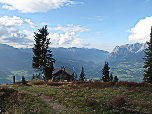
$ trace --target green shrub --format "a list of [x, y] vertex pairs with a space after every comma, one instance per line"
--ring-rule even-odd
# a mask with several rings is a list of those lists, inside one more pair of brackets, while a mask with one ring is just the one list
[[46, 83], [42, 81], [38, 82], [35, 82], [32, 84], [37, 85], [42, 85]]
[[61, 86], [65, 83], [55, 82], [48, 82], [47, 85], [50, 86]]
[[123, 97], [119, 97], [114, 100], [114, 104], [118, 107], [121, 107], [125, 106], [126, 101]]
[[45, 83], [43, 80], [37, 79], [32, 79], [29, 83], [29, 84], [34, 85], [41, 85]]

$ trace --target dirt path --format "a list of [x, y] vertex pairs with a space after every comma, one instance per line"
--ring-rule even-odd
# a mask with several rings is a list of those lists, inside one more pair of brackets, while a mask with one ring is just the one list
[[53, 110], [55, 113], [60, 114], [69, 114], [71, 112], [73, 114], [77, 114], [73, 112], [76, 110], [74, 109], [69, 109], [58, 103], [54, 101], [52, 97], [42, 94], [40, 94], [28, 92], [24, 90], [21, 91], [31, 94], [36, 97], [40, 98], [46, 103], [53, 108], [50, 109]]

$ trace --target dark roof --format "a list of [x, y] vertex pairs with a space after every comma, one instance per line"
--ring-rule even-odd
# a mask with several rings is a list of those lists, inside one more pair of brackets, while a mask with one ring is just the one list
[[63, 68], [55, 68], [53, 72], [53, 76], [54, 75], [59, 72], [62, 71], [63, 71], [68, 74], [71, 75], [73, 75], [73, 70], [67, 67]]

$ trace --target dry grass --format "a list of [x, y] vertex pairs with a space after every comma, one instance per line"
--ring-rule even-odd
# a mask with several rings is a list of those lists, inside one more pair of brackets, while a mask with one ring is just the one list
[[[29, 86], [13, 85], [12, 87], [17, 89], [18, 90], [22, 90], [39, 94], [43, 94], [47, 96], [50, 96], [53, 100], [53, 101], [58, 103], [69, 109], [76, 109], [76, 113], [85, 113], [89, 114], [94, 113], [118, 113], [116, 114], [123, 113], [152, 113], [152, 87], [151, 85], [146, 83], [122, 82], [115, 83], [111, 82], [104, 83], [96, 82], [85, 82], [61, 83], [57, 83], [47, 82], [49, 83], [45, 83], [42, 85], [33, 85]], [[29, 82], [29, 84], [34, 84], [33, 82]], [[47, 86], [50, 84], [55, 84], [51, 86]]]

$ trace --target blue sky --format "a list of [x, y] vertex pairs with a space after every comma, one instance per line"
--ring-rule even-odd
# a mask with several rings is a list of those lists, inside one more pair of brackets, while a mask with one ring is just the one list
[[42, 27], [47, 24], [50, 38], [51, 38], [51, 47], [64, 47], [66, 48], [71, 47], [75, 47], [82, 48], [80, 47], [91, 48], [96, 48], [102, 50], [112, 51], [113, 48], [118, 45], [122, 45], [130, 43], [134, 43], [138, 42], [140, 43], [144, 43], [149, 40], [149, 36], [152, 23], [152, 0], [90, 0], [38, 0], [34, 1], [28, 0], [0, 0], [0, 43], [7, 44], [19, 48], [33, 47], [34, 40], [34, 36], [33, 32], [38, 32], [38, 29]]

